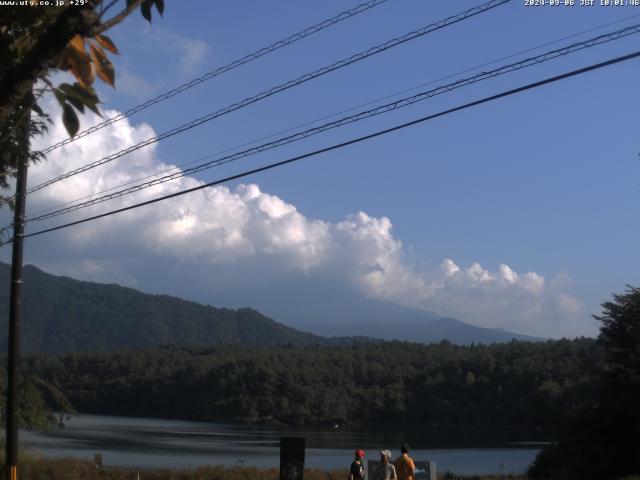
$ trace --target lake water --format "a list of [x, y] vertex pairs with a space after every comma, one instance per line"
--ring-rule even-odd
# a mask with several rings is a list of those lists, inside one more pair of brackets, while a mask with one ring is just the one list
[[[352, 460], [354, 448], [365, 448], [368, 459], [378, 459], [378, 449], [390, 448], [395, 456], [404, 437], [399, 433], [385, 433], [371, 434], [344, 431], [340, 429], [309, 429], [271, 428], [173, 420], [89, 415], [78, 415], [67, 420], [65, 428], [48, 433], [20, 432], [20, 442], [31, 452], [47, 457], [71, 457], [92, 459], [95, 453], [103, 453], [103, 465], [139, 468], [190, 468], [206, 465], [279, 467], [279, 441], [281, 436], [306, 436], [306, 467], [324, 469], [347, 468]], [[540, 450], [540, 446], [523, 443], [487, 448], [413, 448], [411, 455], [415, 460], [434, 461], [441, 472], [448, 470], [461, 474], [523, 473]], [[412, 439], [413, 446], [420, 447], [419, 443]]]

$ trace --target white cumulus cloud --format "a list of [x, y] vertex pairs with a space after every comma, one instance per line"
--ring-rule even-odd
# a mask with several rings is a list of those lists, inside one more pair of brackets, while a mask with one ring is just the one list
[[[32, 258], [43, 267], [82, 278], [119, 281], [138, 286], [139, 280], [134, 272], [163, 257], [182, 264], [232, 265], [242, 263], [243, 273], [255, 269], [256, 274], [250, 283], [254, 286], [258, 278], [266, 278], [265, 269], [272, 274], [334, 275], [337, 281], [349, 283], [367, 296], [416, 308], [423, 308], [481, 326], [506, 328], [519, 332], [547, 336], [571, 336], [592, 332], [581, 302], [566, 291], [566, 272], [549, 281], [536, 272], [517, 272], [505, 263], [492, 270], [475, 263], [465, 266], [448, 259], [430, 269], [419, 268], [407, 256], [402, 242], [394, 236], [391, 219], [376, 218], [361, 212], [346, 215], [345, 220], [335, 223], [306, 217], [295, 206], [276, 196], [262, 191], [257, 184], [245, 184], [232, 189], [222, 186], [204, 189], [157, 204], [67, 229], [39, 241], [37, 252], [31, 251]], [[156, 146], [152, 145], [118, 160], [55, 184], [29, 197], [29, 208], [31, 212], [97, 193], [106, 188], [171, 168], [157, 159]], [[30, 171], [31, 186], [155, 135], [152, 127], [146, 124], [134, 125], [125, 120], [57, 150]], [[86, 216], [199, 185], [201, 180], [185, 177], [118, 199], [90, 207], [81, 213]], [[49, 138], [38, 140], [40, 148], [66, 136], [60, 121], [56, 123]], [[210, 268], [212, 282], [217, 269]]]

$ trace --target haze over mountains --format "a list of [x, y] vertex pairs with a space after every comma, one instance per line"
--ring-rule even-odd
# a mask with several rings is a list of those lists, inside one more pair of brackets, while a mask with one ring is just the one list
[[[444, 318], [430, 312], [409, 309], [352, 295], [339, 289], [319, 291], [310, 286], [308, 294], [295, 296], [290, 301], [266, 313], [278, 319], [298, 315], [299, 321], [289, 323], [316, 333], [307, 333], [279, 323], [251, 308], [229, 309], [210, 306], [165, 295], [154, 295], [119, 286], [80, 281], [48, 274], [29, 264], [24, 270], [22, 340], [23, 351], [57, 353], [76, 351], [110, 350], [171, 344], [184, 345], [209, 345], [218, 343], [256, 345], [287, 345], [332, 344], [352, 342], [351, 336], [406, 340], [427, 343], [446, 339], [456, 343], [489, 343], [532, 338], [497, 329], [486, 329], [472, 326], [451, 318]], [[0, 262], [0, 349], [6, 350], [10, 266]], [[346, 304], [352, 314], [348, 321], [338, 313]]]
[[[505, 330], [476, 327], [453, 318], [440, 316], [431, 311], [408, 308], [392, 303], [369, 298], [345, 284], [332, 283], [327, 281], [307, 279], [295, 287], [296, 296], [289, 296], [286, 303], [273, 304], [261, 303], [260, 310], [267, 315], [291, 325], [328, 337], [343, 336], [367, 336], [377, 338], [428, 343], [440, 341], [446, 339], [458, 344], [503, 342], [510, 341], [514, 338], [532, 340], [537, 338], [517, 334]], [[285, 283], [275, 286], [283, 291], [295, 289]]]

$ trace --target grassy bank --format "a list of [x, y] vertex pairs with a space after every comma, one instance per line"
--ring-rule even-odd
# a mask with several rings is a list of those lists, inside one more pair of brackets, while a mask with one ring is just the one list
[[[260, 469], [248, 467], [236, 468], [228, 468], [220, 466], [212, 466], [189, 470], [145, 470], [118, 468], [96, 469], [94, 462], [67, 458], [63, 459], [50, 459], [30, 458], [24, 460], [19, 467], [18, 476], [21, 480], [136, 480], [139, 474], [140, 480], [278, 480], [279, 476], [277, 469]], [[304, 480], [345, 480], [349, 472], [345, 469], [326, 471], [314, 469], [306, 469], [304, 476]], [[480, 480], [523, 480], [524, 477], [506, 476], [460, 477], [449, 474], [442, 474], [439, 478], [449, 480], [467, 479]]]

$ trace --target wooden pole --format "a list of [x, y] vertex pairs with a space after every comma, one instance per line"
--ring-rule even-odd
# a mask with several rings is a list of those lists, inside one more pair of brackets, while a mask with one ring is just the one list
[[[8, 379], [6, 409], [6, 422], [5, 459], [6, 479], [11, 480], [17, 480], [18, 450], [18, 432], [17, 417], [18, 395], [18, 379], [20, 340], [20, 332], [23, 256], [24, 226], [27, 174], [29, 155], [30, 111], [25, 116], [22, 128], [23, 138], [23, 157], [18, 163], [16, 181], [15, 207], [14, 214], [12, 252], [8, 346], [8, 364], [7, 373]], [[23, 108], [31, 109], [31, 105], [23, 103]]]

